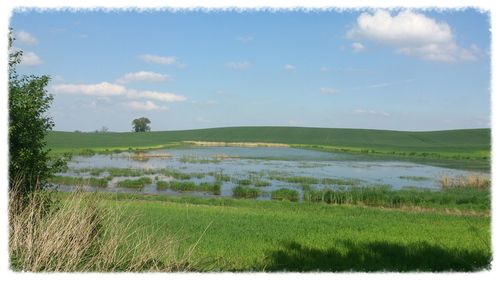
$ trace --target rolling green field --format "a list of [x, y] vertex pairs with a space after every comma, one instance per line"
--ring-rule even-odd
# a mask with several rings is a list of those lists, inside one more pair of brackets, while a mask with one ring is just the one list
[[489, 159], [491, 146], [490, 137], [490, 129], [474, 129], [439, 131], [423, 132], [414, 132], [379, 130], [351, 129], [307, 128], [297, 127], [230, 127], [224, 128], [136, 133], [131, 132], [121, 133], [103, 133], [51, 132], [47, 138], [48, 147], [57, 152], [77, 152], [83, 149], [91, 149], [97, 151], [134, 148], [152, 148], [166, 146], [185, 141], [249, 142], [278, 143], [301, 146], [307, 148], [358, 152], [385, 153], [400, 152], [407, 156], [425, 156], [462, 157], [484, 160]]
[[358, 206], [339, 206], [286, 202], [225, 199], [209, 199], [185, 197], [150, 196], [127, 194], [100, 194], [102, 206], [111, 208], [123, 216], [133, 218], [133, 228], [156, 234], [150, 243], [161, 245], [163, 241], [173, 236], [178, 240], [181, 253], [196, 243], [191, 259], [194, 271], [383, 271], [473, 271], [488, 268], [491, 257], [490, 234], [490, 216], [460, 215], [443, 212], [408, 211]]

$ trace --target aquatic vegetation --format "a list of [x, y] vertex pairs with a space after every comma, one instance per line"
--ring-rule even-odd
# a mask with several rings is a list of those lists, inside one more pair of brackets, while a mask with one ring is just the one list
[[205, 182], [198, 184], [193, 182], [185, 181], [157, 181], [157, 189], [162, 190], [169, 189], [180, 192], [185, 192], [198, 191], [207, 192], [216, 195], [220, 195], [221, 183], [219, 182]]
[[253, 182], [249, 179], [240, 179], [236, 181], [237, 184], [242, 185], [251, 185], [252, 183]]
[[216, 181], [221, 182], [229, 182], [231, 179], [232, 178], [228, 175], [224, 174], [223, 170], [221, 169], [218, 171], [210, 172], [207, 174], [214, 177]]
[[55, 184], [59, 184], [73, 186], [84, 186], [103, 187], [107, 187], [108, 185], [108, 178], [92, 178], [94, 177], [89, 178], [75, 177], [59, 176], [55, 176], [51, 178], [50, 177], [49, 182]]
[[299, 197], [299, 193], [295, 190], [288, 189], [284, 188], [280, 188], [282, 189], [275, 190], [271, 192], [271, 198], [274, 200], [283, 200], [294, 201], [298, 201]]
[[197, 155], [182, 155], [179, 160], [180, 162], [185, 163], [204, 164], [213, 163], [217, 163], [221, 162], [221, 158], [219, 158], [215, 156], [208, 158], [210, 157], [201, 157]]
[[253, 185], [256, 187], [264, 187], [272, 185], [270, 184], [272, 183], [262, 180], [257, 180], [253, 182]]
[[399, 176], [400, 179], [403, 179], [415, 181], [423, 181], [430, 180], [430, 178], [429, 177], [417, 176]]
[[117, 186], [127, 188], [133, 188], [140, 189], [144, 188], [145, 185], [149, 184], [153, 183], [152, 182], [151, 178], [147, 177], [140, 177], [142, 178], [134, 179], [128, 179], [121, 181], [117, 182]]
[[233, 195], [233, 197], [238, 198], [256, 198], [259, 196], [260, 192], [260, 190], [256, 188], [252, 188], [252, 187], [238, 185], [232, 189]]
[[357, 179], [351, 179], [329, 178], [318, 178], [302, 176], [289, 176], [271, 175], [270, 178], [276, 180], [284, 182], [300, 184], [309, 184], [309, 185], [313, 184], [336, 185], [355, 185], [360, 183], [361, 181]]
[[326, 185], [342, 185], [351, 186], [359, 184], [362, 181], [358, 179], [350, 179], [332, 178], [324, 178], [319, 180], [319, 183]]

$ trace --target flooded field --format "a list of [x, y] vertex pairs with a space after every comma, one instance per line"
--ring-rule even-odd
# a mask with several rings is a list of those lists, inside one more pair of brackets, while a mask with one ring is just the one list
[[[357, 187], [385, 186], [390, 189], [423, 188], [436, 190], [440, 188], [440, 180], [442, 176], [457, 177], [471, 175], [469, 171], [445, 168], [422, 164], [392, 160], [373, 159], [363, 155], [331, 153], [284, 147], [189, 147], [177, 149], [156, 150], [139, 153], [122, 153], [106, 155], [100, 154], [88, 157], [74, 157], [68, 164], [68, 172], [58, 174], [60, 181], [55, 183], [54, 187], [60, 190], [70, 190], [79, 185], [88, 190], [99, 190], [113, 192], [128, 192], [150, 194], [187, 194], [208, 197], [216, 196], [267, 199], [285, 193], [301, 198], [305, 190], [331, 189], [335, 190]], [[69, 184], [64, 181], [70, 178], [78, 178], [80, 184]], [[474, 173], [479, 175], [489, 177], [487, 173]]]

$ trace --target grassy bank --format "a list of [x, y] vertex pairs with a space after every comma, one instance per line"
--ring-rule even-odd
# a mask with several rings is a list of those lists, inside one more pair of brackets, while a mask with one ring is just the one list
[[246, 143], [244, 142], [286, 144], [291, 146], [325, 151], [359, 153], [383, 156], [429, 159], [460, 160], [468, 162], [477, 162], [477, 165], [489, 165], [491, 144], [490, 139], [490, 129], [474, 129], [439, 131], [423, 132], [414, 132], [379, 130], [282, 127], [230, 127], [224, 128], [138, 133], [90, 133], [68, 132], [51, 132], [47, 138], [47, 143], [54, 153], [70, 152], [75, 154], [110, 153], [120, 151], [176, 147], [182, 145], [182, 141], [202, 141]]
[[[125, 218], [134, 217], [134, 222], [130, 224], [131, 229], [138, 229], [156, 234], [148, 242], [154, 247], [175, 236], [179, 242], [179, 252], [185, 252], [200, 240], [191, 256], [195, 271], [383, 271], [473, 271], [488, 268], [491, 257], [490, 232], [490, 217], [375, 208], [358, 206], [341, 206], [280, 201], [261, 201], [238, 199], [209, 199], [185, 197], [149, 196], [134, 194], [104, 194], [99, 195], [99, 205], [114, 210]], [[58, 194], [64, 198], [67, 194]]]

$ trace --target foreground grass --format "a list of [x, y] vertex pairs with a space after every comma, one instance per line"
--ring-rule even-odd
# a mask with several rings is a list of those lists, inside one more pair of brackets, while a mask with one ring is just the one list
[[180, 255], [177, 251], [176, 241], [171, 237], [163, 235], [163, 241], [154, 244], [149, 243], [150, 237], [155, 234], [155, 229], [149, 228], [145, 231], [130, 222], [134, 221], [133, 217], [122, 216], [118, 206], [111, 207], [107, 204], [102, 204], [101, 198], [95, 194], [88, 194], [81, 192], [66, 194], [62, 200], [53, 200], [54, 196], [45, 192], [35, 192], [25, 201], [15, 194], [9, 194], [9, 250], [11, 270], [40, 272], [38, 271], [59, 272], [90, 271], [102, 272], [107, 271], [177, 271], [190, 270], [189, 257], [192, 248]]
[[138, 214], [135, 227], [147, 230], [157, 228], [161, 229], [150, 243], [160, 243], [173, 234], [183, 238], [180, 249], [186, 249], [196, 242], [209, 225], [192, 258], [201, 265], [194, 270], [207, 271], [378, 271], [384, 270], [395, 271], [472, 271], [488, 268], [491, 258], [490, 231], [490, 218], [482, 216], [451, 215], [431, 212], [414, 212], [352, 206], [337, 206], [318, 204], [269, 201], [189, 198], [161, 196], [147, 196], [127, 194], [101, 194], [101, 204], [108, 206], [120, 206], [123, 216]]

